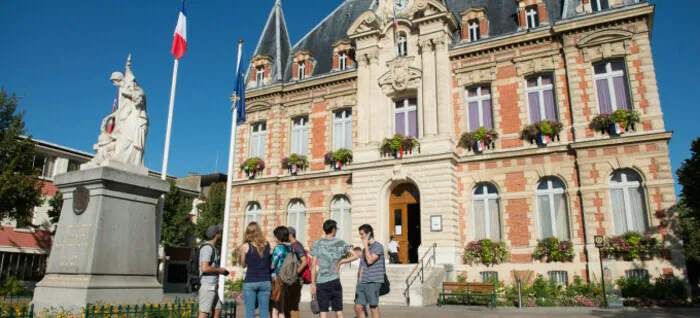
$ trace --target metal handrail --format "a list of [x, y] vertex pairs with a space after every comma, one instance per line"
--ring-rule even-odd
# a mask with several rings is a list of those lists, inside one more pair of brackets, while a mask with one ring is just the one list
[[[433, 265], [437, 264], [436, 263], [436, 251], [437, 243], [433, 243], [432, 247], [427, 250], [421, 258], [419, 262], [414, 267], [406, 279], [406, 288], [403, 294], [406, 299], [407, 305], [408, 306], [410, 305], [410, 301], [409, 290], [411, 286], [419, 276], [422, 284], [424, 281], [425, 261], [425, 257], [432, 251], [431, 257], [427, 259], [428, 263], [432, 258]], [[413, 275], [419, 268], [420, 265], [420, 271], [411, 279]]]

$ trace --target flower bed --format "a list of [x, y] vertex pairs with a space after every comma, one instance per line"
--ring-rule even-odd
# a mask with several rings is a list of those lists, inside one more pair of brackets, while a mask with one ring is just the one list
[[412, 153], [413, 149], [418, 148], [420, 143], [414, 137], [401, 135], [402, 134], [397, 134], [390, 138], [385, 138], [382, 142], [380, 147], [380, 151], [383, 156], [389, 155], [393, 155], [397, 159], [401, 158], [407, 153]]
[[345, 148], [341, 148], [335, 151], [327, 152], [324, 156], [325, 164], [333, 166], [334, 169], [340, 169], [344, 165], [346, 165], [352, 162], [353, 158], [352, 150], [350, 150]]
[[575, 255], [572, 242], [567, 240], [560, 241], [556, 238], [553, 237], [539, 240], [533, 254], [536, 259], [543, 260], [547, 262], [569, 262], [573, 261]]
[[612, 256], [618, 258], [622, 258], [628, 261], [638, 259], [642, 260], [650, 258], [661, 251], [661, 245], [658, 239], [650, 235], [644, 235], [634, 232], [628, 232], [619, 236], [613, 236], [607, 237], [602, 250], [605, 256]]
[[[198, 317], [199, 311], [199, 305], [198, 301], [192, 300], [177, 300], [174, 302], [167, 302], [155, 304], [129, 305], [117, 305], [100, 303], [96, 304], [90, 304], [83, 308], [81, 313], [73, 313], [60, 307], [42, 310], [36, 314], [33, 305], [10, 305], [0, 304], [0, 317], [34, 318], [47, 318], [51, 317], [74, 318], [93, 317], [97, 318], [116, 317], [184, 317], [191, 318]], [[237, 302], [227, 301], [222, 304], [222, 317], [236, 317]]]
[[603, 133], [607, 133], [617, 135], [619, 135], [631, 129], [635, 130], [635, 125], [641, 123], [641, 115], [639, 111], [635, 110], [617, 110], [610, 113], [600, 114], [591, 120], [589, 127], [595, 131]]
[[282, 158], [281, 163], [283, 169], [288, 169], [291, 175], [296, 175], [298, 170], [305, 170], [309, 165], [309, 163], [306, 155], [293, 154], [288, 157]]
[[261, 158], [257, 157], [252, 157], [254, 158], [250, 158], [243, 162], [240, 166], [241, 171], [247, 172], [246, 173], [249, 178], [254, 178], [255, 174], [260, 172], [264, 170], [265, 166], [265, 162]]
[[469, 242], [465, 249], [463, 257], [465, 262], [470, 265], [475, 262], [489, 266], [505, 262], [510, 260], [510, 252], [504, 242], [495, 242], [488, 239], [481, 239], [483, 240]]
[[476, 152], [480, 152], [486, 149], [490, 149], [494, 147], [494, 141], [498, 138], [498, 134], [495, 130], [491, 130], [481, 127], [479, 129], [473, 132], [468, 132], [462, 134], [459, 141], [458, 146], [464, 149], [471, 150]]
[[563, 129], [563, 125], [559, 122], [548, 120], [542, 120], [542, 121], [534, 123], [530, 125], [526, 125], [520, 132], [520, 139], [526, 141], [543, 145], [547, 144], [555, 139], [559, 139], [559, 135]]
[[225, 299], [234, 299], [237, 301], [243, 301], [243, 295], [242, 291], [244, 279], [240, 277], [239, 279], [231, 280], [227, 279], [225, 282]]

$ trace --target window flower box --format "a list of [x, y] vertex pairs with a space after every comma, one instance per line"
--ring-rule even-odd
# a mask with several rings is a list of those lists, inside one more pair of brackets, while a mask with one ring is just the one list
[[617, 110], [610, 113], [600, 114], [591, 120], [589, 127], [595, 131], [603, 133], [603, 134], [608, 133], [612, 135], [620, 135], [630, 130], [635, 130], [635, 125], [641, 123], [641, 115], [639, 111], [635, 110]]
[[288, 157], [282, 158], [281, 163], [283, 169], [288, 169], [291, 175], [296, 175], [299, 170], [305, 170], [309, 165], [309, 163], [306, 155], [293, 154]]
[[489, 266], [505, 262], [510, 261], [510, 251], [504, 242], [495, 242], [489, 239], [483, 239], [481, 240], [469, 242], [464, 252], [463, 259], [466, 264], [480, 263]]
[[653, 256], [661, 251], [661, 244], [659, 239], [651, 235], [643, 235], [636, 232], [628, 232], [619, 236], [613, 236], [607, 237], [602, 250], [605, 256], [612, 256], [616, 258], [621, 258], [626, 261], [629, 261], [637, 259], [642, 260], [647, 260], [653, 258]]
[[458, 146], [464, 149], [471, 150], [475, 152], [482, 152], [486, 149], [493, 149], [495, 146], [495, 141], [498, 137], [498, 133], [494, 130], [490, 130], [483, 127], [481, 127], [473, 132], [468, 132], [462, 134], [459, 141]]
[[325, 164], [330, 165], [336, 170], [340, 170], [342, 166], [346, 165], [352, 162], [353, 158], [352, 150], [350, 150], [345, 148], [341, 148], [335, 151], [327, 152], [324, 156]]
[[543, 260], [547, 262], [572, 262], [575, 256], [572, 242], [568, 240], [560, 240], [554, 237], [539, 240], [533, 254], [534, 258], [539, 260]]
[[397, 134], [390, 138], [385, 138], [382, 142], [380, 149], [380, 151], [383, 156], [392, 155], [397, 159], [402, 158], [405, 154], [410, 153], [415, 149], [419, 147], [419, 142], [414, 137], [401, 135], [402, 134]]
[[240, 169], [246, 173], [247, 177], [251, 179], [255, 177], [256, 173], [262, 172], [265, 168], [265, 162], [261, 158], [257, 157], [253, 157], [248, 159], [241, 164]]
[[542, 120], [542, 121], [527, 125], [521, 130], [520, 135], [520, 140], [528, 141], [532, 143], [536, 143], [540, 145], [545, 145], [551, 142], [559, 139], [559, 135], [563, 129], [563, 125], [559, 122], [548, 120]]

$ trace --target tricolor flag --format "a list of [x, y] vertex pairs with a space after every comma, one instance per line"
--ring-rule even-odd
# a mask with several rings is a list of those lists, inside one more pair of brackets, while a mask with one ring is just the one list
[[182, 9], [179, 15], [177, 25], [175, 29], [174, 38], [172, 46], [171, 52], [175, 57], [176, 59], [180, 59], [186, 52], [186, 38], [186, 24], [185, 5], [185, 1], [183, 0], [182, 5]]
[[[115, 98], [113, 102], [112, 113], [115, 113], [118, 108], [118, 101], [119, 95], [118, 97], [119, 92], [117, 92], [117, 96]], [[115, 119], [113, 118], [111, 119], [110, 120], [108, 126], [108, 134], [110, 134], [112, 133], [114, 129]]]
[[396, 7], [393, 8], [393, 13], [394, 31], [397, 31], [398, 29], [398, 24], [396, 11]]

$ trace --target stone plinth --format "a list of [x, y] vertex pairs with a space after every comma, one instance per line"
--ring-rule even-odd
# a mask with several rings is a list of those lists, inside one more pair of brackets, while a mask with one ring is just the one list
[[36, 311], [52, 307], [78, 311], [90, 303], [102, 302], [118, 304], [135, 304], [162, 301], [162, 287], [156, 278], [155, 231], [157, 202], [159, 197], [170, 189], [166, 181], [109, 167], [98, 167], [60, 175], [55, 178], [55, 185], [63, 192], [64, 202], [45, 277], [37, 286], [33, 299]]

